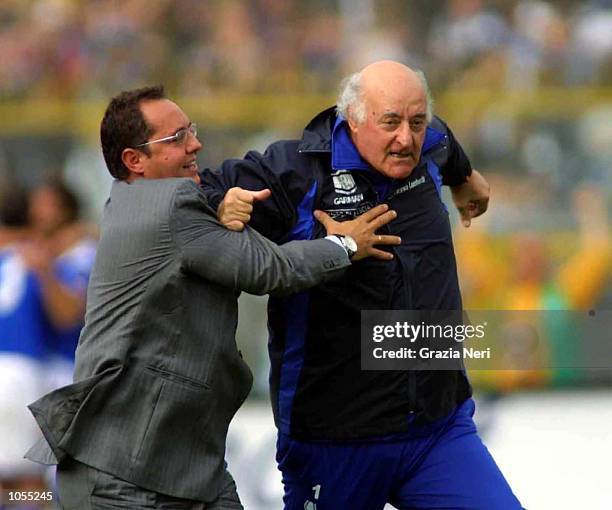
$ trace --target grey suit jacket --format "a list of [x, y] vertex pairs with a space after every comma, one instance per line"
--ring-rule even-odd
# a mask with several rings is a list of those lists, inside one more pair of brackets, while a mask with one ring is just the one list
[[97, 255], [88, 290], [86, 318], [76, 354], [75, 383], [44, 396], [29, 406], [42, 430], [47, 451], [35, 447], [26, 456], [35, 461], [61, 461], [66, 455], [143, 487], [177, 497], [208, 501], [216, 499], [224, 471], [225, 440], [229, 422], [250, 391], [253, 376], [236, 348], [237, 298], [241, 290], [256, 294], [296, 292], [339, 274], [350, 263], [343, 249], [328, 240], [294, 242], [278, 247], [248, 227], [241, 233], [229, 231], [219, 224], [198, 186], [189, 179], [141, 180], [130, 183], [115, 181], [105, 209]]

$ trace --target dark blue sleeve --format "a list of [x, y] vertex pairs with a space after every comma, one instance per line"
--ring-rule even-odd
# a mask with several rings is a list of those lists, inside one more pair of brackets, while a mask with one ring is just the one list
[[472, 167], [468, 157], [448, 126], [441, 118], [435, 117], [432, 124], [438, 128], [442, 127], [447, 137], [446, 151], [446, 155], [445, 159], [440, 166], [443, 184], [449, 186], [456, 186], [465, 183], [467, 179], [472, 173]]
[[299, 171], [297, 147], [285, 142], [278, 142], [268, 148], [263, 155], [254, 151], [248, 152], [243, 159], [233, 159], [224, 161], [218, 170], [206, 169], [200, 173], [202, 187], [210, 205], [216, 210], [228, 189], [236, 186], [253, 191], [269, 188], [272, 193], [268, 200], [256, 203], [251, 217], [250, 226], [271, 240], [278, 242], [282, 241], [297, 222], [297, 207], [312, 184], [312, 179], [303, 171]]

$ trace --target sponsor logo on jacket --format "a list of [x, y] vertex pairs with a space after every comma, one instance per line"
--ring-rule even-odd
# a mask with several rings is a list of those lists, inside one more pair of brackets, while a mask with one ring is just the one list
[[336, 193], [345, 195], [349, 195], [355, 193], [357, 187], [354, 179], [350, 172], [346, 170], [340, 170], [332, 175], [333, 182]]
[[387, 198], [388, 200], [396, 196], [412, 189], [425, 183], [425, 176], [413, 180], [409, 182], [405, 185], [397, 189], [390, 194]]

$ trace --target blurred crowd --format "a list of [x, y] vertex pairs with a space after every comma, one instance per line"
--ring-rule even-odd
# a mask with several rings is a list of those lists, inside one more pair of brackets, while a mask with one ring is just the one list
[[[477, 168], [529, 180], [545, 195], [538, 198], [541, 225], [550, 226], [568, 206], [573, 187], [585, 180], [612, 188], [612, 121], [612, 0], [377, 0], [179, 0], [5, 0], [0, 5], [0, 179], [12, 176], [30, 186], [39, 166], [65, 167], [75, 160], [106, 174], [99, 158], [81, 158], [83, 139], [96, 133], [95, 100], [105, 101], [121, 90], [145, 84], [164, 83], [169, 93], [189, 106], [190, 114], [201, 126], [206, 148], [200, 156], [201, 166], [215, 166], [224, 158], [241, 156], [249, 149], [261, 149], [271, 140], [296, 136], [315, 111], [329, 105], [342, 77], [377, 59], [391, 58], [426, 71], [436, 102], [436, 111], [448, 121]], [[80, 186], [89, 189], [88, 205], [99, 186], [79, 172]], [[78, 104], [58, 123], [54, 107]], [[289, 133], [288, 112], [295, 120]], [[504, 226], [513, 218], [512, 212], [504, 217]]]
[[593, 86], [612, 81], [612, 2], [608, 0], [589, 0], [578, 2], [567, 0], [411, 0], [318, 0], [304, 3], [297, 0], [155, 0], [4, 0], [0, 5], [0, 98], [78, 98], [107, 97], [137, 84], [163, 82], [177, 95], [199, 95], [212, 91], [247, 93], [258, 92], [327, 92], [334, 90], [340, 77], [376, 59], [387, 57], [423, 68], [437, 90], [462, 85], [528, 90], [541, 86]]
[[[469, 231], [459, 228], [455, 230], [455, 245], [465, 310], [497, 310], [502, 312], [498, 317], [508, 332], [509, 341], [502, 346], [506, 354], [516, 358], [507, 361], [509, 370], [491, 372], [476, 370], [470, 372], [472, 381], [477, 388], [504, 392], [536, 387], [599, 384], [612, 382], [612, 366], [607, 370], [588, 370], [589, 364], [582, 361], [596, 352], [603, 353], [601, 346], [608, 343], [609, 329], [598, 334], [586, 333], [584, 322], [589, 311], [612, 309], [612, 236], [604, 191], [593, 185], [581, 185], [572, 193], [571, 212], [576, 228], [569, 236], [563, 231], [545, 235], [526, 226], [520, 231], [502, 236], [492, 235], [489, 226], [491, 219], [486, 214], [473, 224]], [[529, 340], [518, 329], [521, 324], [534, 329], [538, 334]], [[501, 328], [497, 333], [497, 342], [503, 343]]]

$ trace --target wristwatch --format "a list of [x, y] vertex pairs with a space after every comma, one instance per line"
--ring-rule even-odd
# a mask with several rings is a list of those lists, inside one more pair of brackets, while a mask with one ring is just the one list
[[345, 250], [348, 256], [349, 260], [352, 260], [353, 256], [358, 252], [358, 246], [355, 240], [351, 237], [347, 235], [334, 234], [338, 239]]

